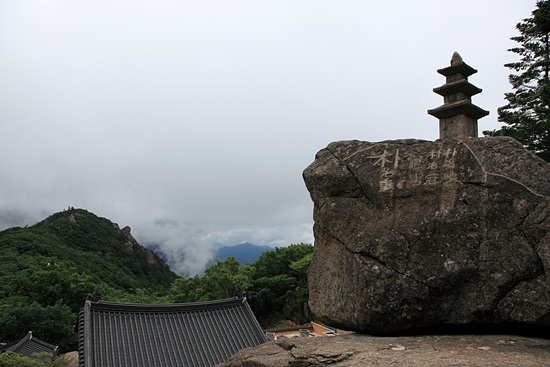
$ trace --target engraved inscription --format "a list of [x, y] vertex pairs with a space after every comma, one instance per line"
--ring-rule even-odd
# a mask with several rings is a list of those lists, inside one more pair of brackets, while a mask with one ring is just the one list
[[393, 155], [389, 153], [385, 149], [383, 153], [384, 154], [367, 157], [370, 159], [378, 159], [374, 162], [373, 166], [379, 166], [383, 168], [385, 168], [387, 164], [391, 164], [391, 160], [389, 158]]
[[379, 192], [390, 192], [409, 188], [428, 187], [433, 187], [442, 184], [447, 184], [459, 179], [455, 170], [455, 158], [457, 154], [457, 148], [440, 146], [439, 149], [433, 149], [427, 154], [422, 155], [418, 154], [416, 155], [407, 151], [401, 153], [398, 148], [394, 150], [386, 147], [382, 152], [374, 153], [367, 157], [371, 161], [373, 166], [378, 168], [379, 176]]

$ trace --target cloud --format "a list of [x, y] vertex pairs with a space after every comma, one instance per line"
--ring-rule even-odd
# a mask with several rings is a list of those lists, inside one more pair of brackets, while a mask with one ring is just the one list
[[171, 255], [172, 267], [182, 274], [195, 274], [210, 259], [213, 242], [233, 244], [243, 242], [279, 246], [312, 241], [312, 205], [300, 174], [313, 160], [316, 152], [332, 141], [354, 139], [373, 141], [404, 138], [437, 139], [437, 121], [425, 112], [443, 103], [431, 90], [445, 81], [435, 70], [447, 66], [453, 51], [459, 51], [466, 62], [480, 71], [470, 81], [484, 90], [473, 102], [492, 113], [480, 121], [480, 131], [498, 127], [496, 108], [503, 104], [503, 93], [510, 90], [504, 63], [515, 60], [506, 50], [514, 45], [509, 39], [517, 33], [513, 26], [533, 10], [536, 2], [464, 0], [459, 7], [449, 0], [376, 2], [209, 0], [199, 2], [163, 0], [78, 2], [63, 0], [48, 2], [0, 2], [0, 122], [0, 170], [3, 180], [0, 189], [0, 228], [30, 223], [69, 206], [84, 208], [129, 227], [140, 243], [159, 242]]

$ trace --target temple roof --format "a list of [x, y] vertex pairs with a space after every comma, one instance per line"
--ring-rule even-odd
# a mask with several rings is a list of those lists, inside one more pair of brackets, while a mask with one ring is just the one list
[[58, 347], [56, 346], [41, 340], [33, 336], [30, 330], [27, 335], [23, 338], [13, 343], [0, 347], [0, 353], [8, 351], [12, 351], [28, 357], [32, 358], [34, 353], [48, 352], [54, 355], [58, 354]]
[[256, 346], [268, 340], [252, 312], [245, 298], [233, 298], [217, 301], [180, 304], [148, 305], [105, 302], [87, 302], [79, 317], [79, 367], [114, 367], [157, 366], [162, 367], [179, 366], [213, 366], [224, 361], [231, 355], [244, 348]]

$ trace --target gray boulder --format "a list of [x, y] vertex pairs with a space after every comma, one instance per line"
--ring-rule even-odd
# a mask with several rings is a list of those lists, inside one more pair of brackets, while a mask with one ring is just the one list
[[302, 174], [314, 204], [315, 251], [309, 274], [310, 308], [318, 319], [336, 327], [378, 335], [396, 334], [439, 325], [451, 325], [515, 323], [526, 325], [550, 326], [550, 166], [526, 150], [515, 140], [505, 137], [452, 139], [435, 141], [403, 140], [377, 142], [345, 141], [333, 143], [318, 153], [315, 160]]

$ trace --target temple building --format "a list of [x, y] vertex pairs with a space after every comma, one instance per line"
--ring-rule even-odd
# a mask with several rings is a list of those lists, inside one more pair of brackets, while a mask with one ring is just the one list
[[27, 335], [21, 339], [17, 341], [4, 346], [0, 346], [0, 354], [8, 351], [12, 351], [24, 356], [28, 357], [33, 358], [35, 353], [41, 353], [46, 352], [52, 354], [52, 356], [58, 355], [58, 347], [56, 346], [41, 340], [33, 336], [32, 331], [29, 331]]
[[135, 367], [140, 366], [157, 367], [208, 367], [221, 363], [233, 354], [244, 348], [253, 347], [268, 341], [268, 337], [261, 328], [245, 298], [235, 298], [206, 302], [178, 304], [162, 304], [156, 305], [119, 303], [87, 300], [79, 316], [79, 367]]

